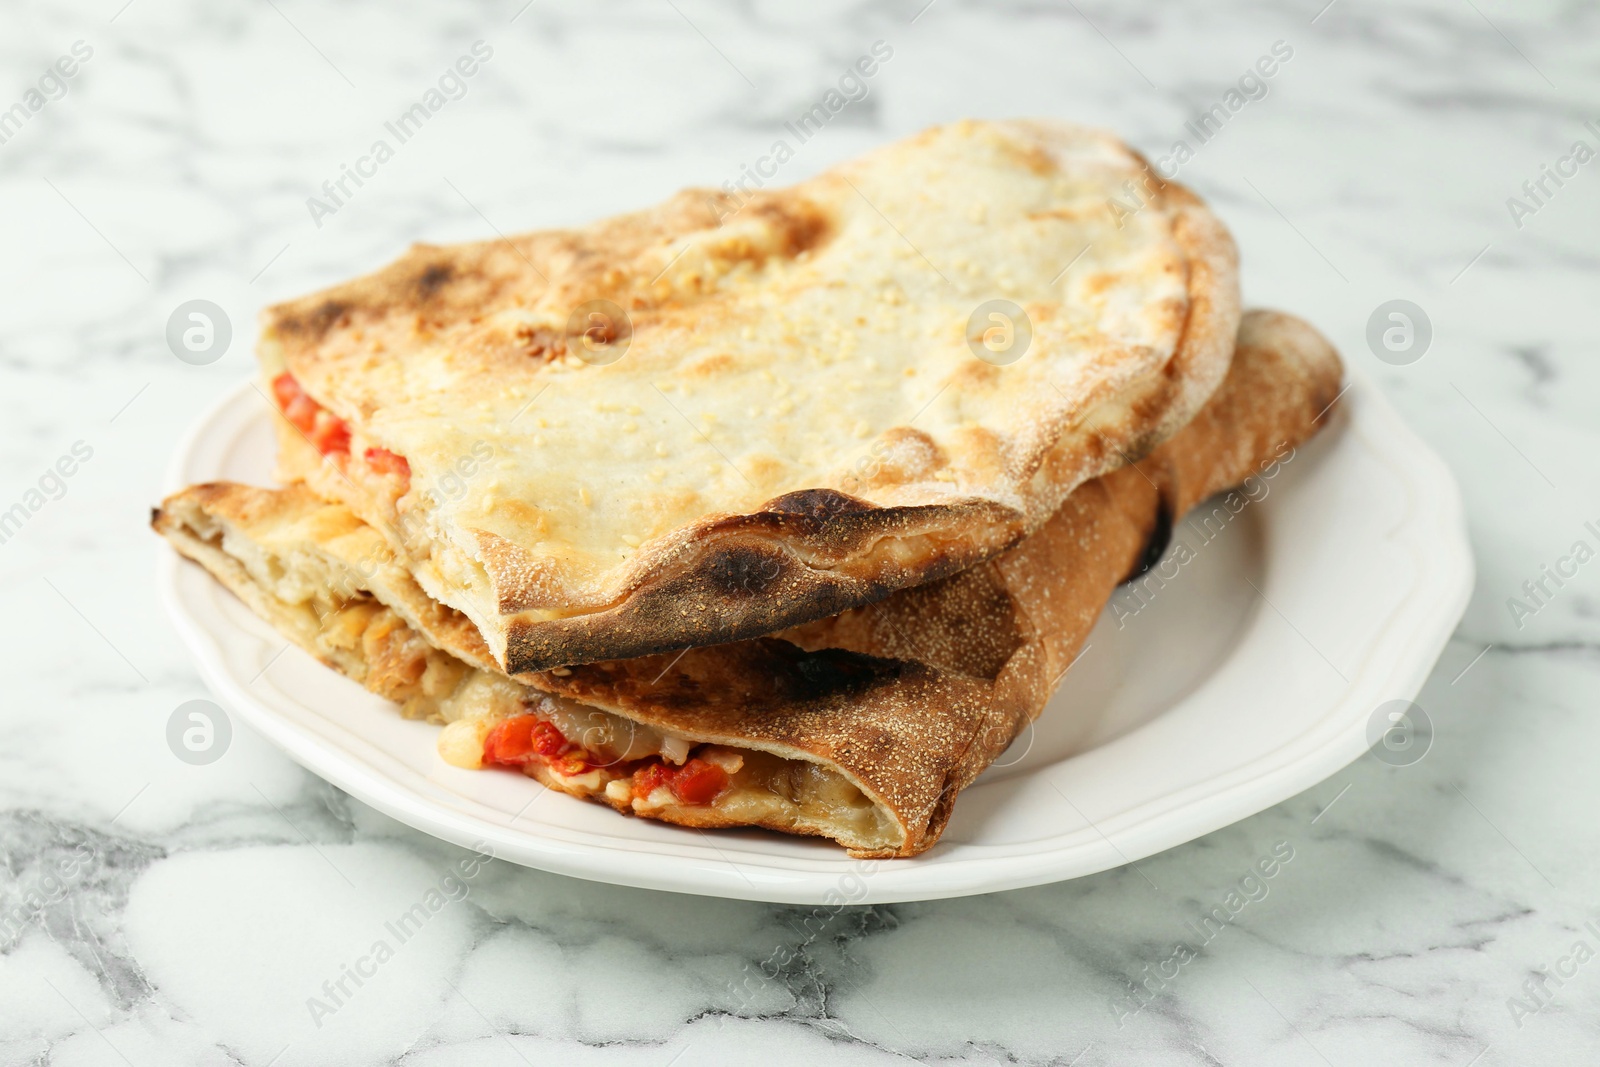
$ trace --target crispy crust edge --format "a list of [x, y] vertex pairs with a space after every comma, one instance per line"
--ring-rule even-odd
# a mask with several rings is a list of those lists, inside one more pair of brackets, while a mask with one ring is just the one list
[[[1054, 492], [1037, 496], [1025, 515], [991, 500], [885, 508], [824, 488], [802, 490], [771, 501], [760, 512], [705, 522], [687, 532], [683, 540], [644, 556], [649, 575], [614, 606], [550, 621], [514, 616], [505, 619], [504, 668], [513, 675], [608, 658], [623, 658], [750, 638], [876, 603], [898, 590], [932, 582], [1000, 555], [1043, 524], [1078, 485], [1143, 456], [1184, 427], [1221, 384], [1230, 366], [1241, 321], [1237, 246], [1223, 223], [1186, 187], [1168, 181], [1160, 190], [1174, 217], [1174, 233], [1190, 265], [1188, 310], [1177, 348], [1154, 379], [1154, 388], [1134, 403], [1121, 447], [1099, 428], [1085, 462]], [[911, 532], [932, 532], [955, 548], [888, 569], [873, 568], [871, 558], [849, 551]], [[817, 549], [846, 557], [836, 566], [818, 569], [798, 557]], [[1052, 451], [1069, 455], [1077, 441], [1065, 432]], [[677, 614], [674, 637], [661, 639], [662, 622]], [[757, 591], [729, 577], [762, 575]], [[812, 521], [801, 524], [787, 520], [796, 511]], [[1130, 428], [1142, 422], [1152, 428], [1138, 435]]]
[[[1124, 419], [1095, 428], [1066, 425], [1046, 452], [1023, 458], [1033, 472], [1021, 510], [984, 497], [885, 508], [828, 488], [803, 489], [769, 501], [755, 513], [706, 518], [640, 551], [630, 568], [636, 577], [608, 603], [551, 618], [516, 606], [522, 598], [514, 580], [501, 579], [499, 612], [471, 611], [507, 674], [523, 675], [557, 666], [655, 653], [749, 638], [874, 603], [901, 589], [925, 584], [997, 556], [1040, 527], [1078, 485], [1143, 456], [1182, 427], [1218, 386], [1229, 366], [1240, 315], [1236, 246], [1221, 221], [1194, 193], [1174, 182], [1159, 182], [1154, 205], [1173, 218], [1173, 236], [1188, 262], [1188, 306], [1178, 343], [1165, 364], [1147, 374]], [[268, 309], [267, 333], [282, 332], [292, 320], [318, 336], [364, 303], [353, 296], [369, 287], [426, 301], [448, 277], [418, 266], [450, 249], [420, 248], [368, 277]], [[280, 473], [306, 482], [326, 497], [346, 500], [371, 522], [379, 518], [371, 501], [357, 500], [322, 465], [284, 450]], [[884, 541], [925, 538], [924, 551], [891, 553]], [[1051, 126], [1022, 123], [1016, 133], [1047, 142]], [[1102, 135], [1148, 171], [1149, 163], [1119, 140]], [[453, 247], [485, 257], [495, 241]], [[650, 221], [654, 208], [619, 219]]]
[[[1147, 557], [1163, 523], [1149, 476], [1165, 482], [1179, 512], [1210, 490], [1236, 480], [1262, 452], [1283, 428], [1295, 442], [1315, 432], [1337, 395], [1341, 368], [1336, 353], [1311, 326], [1287, 315], [1256, 312], [1248, 316], [1250, 329], [1240, 331], [1240, 347], [1262, 349], [1290, 371], [1251, 374], [1194, 422], [1196, 432], [1230, 445], [1216, 450], [1169, 449], [1149, 460], [1147, 475], [1128, 470], [1114, 471], [1092, 495], [1117, 497], [1111, 482], [1150, 504], [1138, 522], [1122, 507], [1097, 506], [1099, 513], [1123, 527], [1104, 549], [1129, 562]], [[986, 711], [976, 719], [975, 741], [954, 753], [930, 803], [916, 805], [916, 826], [879, 790], [862, 787], [907, 832], [897, 849], [851, 851], [862, 857], [912, 856], [934, 845], [950, 817], [956, 796], [1002, 751], [1026, 721], [1038, 715], [1061, 673], [1104, 603], [1101, 593], [1079, 597], [1088, 613], [1069, 625], [1058, 595], [1032, 588], [1038, 583], [1019, 581], [1010, 595], [1019, 620], [1034, 636], [1024, 655], [1011, 657], [991, 691], [933, 667], [926, 680], [945, 683], [939, 690], [953, 708], [963, 698], [985, 697]], [[1027, 542], [995, 565], [1003, 569], [1059, 568], [1064, 559], [1081, 563], [1079, 537], [1061, 537], [1058, 533]], [[712, 812], [652, 817], [689, 826], [762, 825], [718, 820]], [[898, 684], [873, 696], [926, 707], [927, 691], [908, 694]], [[566, 672], [573, 680], [565, 685], [539, 685], [547, 692], [580, 685], [599, 666]], [[1239, 432], [1253, 421], [1248, 415], [1263, 408], [1276, 414], [1245, 435]], [[616, 664], [647, 678], [659, 676], [653, 664]], [[922, 664], [924, 659], [901, 660], [891, 648], [875, 648], [862, 654]], [[1115, 582], [1114, 568], [1101, 567], [1092, 584]], [[826, 759], [858, 785], [864, 784], [834, 756]], [[908, 625], [919, 616], [915, 604], [902, 604]], [[226, 487], [201, 486], [184, 493], [214, 493]], [[789, 756], [770, 744], [749, 745]], [[1085, 496], [1077, 503], [1093, 511], [1097, 507]], [[908, 768], [889, 764], [889, 777]], [[1244, 374], [1255, 362], [1246, 359], [1239, 370]], [[1288, 390], [1295, 403], [1287, 403], [1279, 389]], [[799, 758], [816, 759], [800, 749]]]

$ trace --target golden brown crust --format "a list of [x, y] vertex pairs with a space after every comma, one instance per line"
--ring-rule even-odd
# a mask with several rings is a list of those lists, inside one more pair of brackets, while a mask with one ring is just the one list
[[[834, 767], [891, 815], [901, 830], [897, 844], [864, 848], [841, 831], [725, 816], [714, 807], [677, 807], [649, 813], [653, 817], [703, 828], [756, 824], [794, 832], [828, 833], [866, 856], [909, 856], [931, 847], [947, 823], [956, 796], [1037, 716], [1118, 582], [1130, 574], [1160, 536], [1164, 517], [1182, 513], [1202, 498], [1257, 471], [1260, 463], [1308, 437], [1338, 392], [1341, 369], [1337, 355], [1311, 327], [1288, 316], [1258, 311], [1245, 316], [1236, 357], [1224, 385], [1189, 426], [1134, 467], [1120, 469], [1081, 486], [1039, 532], [995, 560], [860, 608], [760, 639], [538, 673], [527, 680], [532, 687], [696, 740]], [[162, 506], [155, 525], [187, 554], [194, 555], [193, 540], [173, 535], [202, 521], [194, 512], [225, 513], [255, 536], [299, 522], [295, 536], [318, 537], [347, 556], [358, 548], [348, 535], [359, 523], [338, 507], [320, 527], [303, 519], [318, 507], [304, 490], [273, 491], [202, 486], [177, 494]], [[373, 581], [439, 644], [454, 640], [402, 571], [385, 571]], [[582, 795], [560, 776], [535, 769], [545, 784]]]
[[[931, 131], [795, 187], [742, 197], [688, 190], [658, 208], [584, 228], [446, 248], [419, 246], [383, 272], [270, 310], [262, 348], [269, 374], [286, 365], [312, 395], [351, 423], [358, 442], [405, 452], [425, 489], [477, 433], [522, 471], [556, 464], [572, 477], [486, 493], [494, 502], [394, 499], [317, 457], [284, 422], [281, 471], [348, 505], [401, 548], [423, 588], [471, 615], [510, 674], [740, 639], [827, 616], [945, 576], [997, 555], [1045, 522], [1072, 488], [1155, 447], [1191, 417], [1225, 373], [1239, 319], [1235, 248], [1223, 225], [1185, 188], [1152, 180], [1136, 155], [1110, 137], [1052, 123], [967, 123]], [[552, 456], [535, 451], [533, 427], [543, 389], [561, 393], [561, 418], [590, 419], [593, 438], [616, 430], [580, 408], [598, 396], [639, 397], [631, 426], [659, 418], [656, 452], [670, 455], [658, 493], [645, 460], [607, 469], [629, 499], [615, 507], [578, 482], [595, 462], [570, 441]], [[963, 320], [980, 300], [1013, 287], [1033, 320], [1033, 353], [1013, 366], [995, 367], [967, 353]], [[573, 369], [557, 319], [595, 298], [625, 306], [633, 322], [624, 363]], [[442, 445], [415, 428], [454, 418], [425, 419], [414, 382], [455, 381], [462, 404], [503, 389], [504, 406]], [[822, 303], [823, 318], [848, 328], [834, 344], [872, 354], [859, 372], [829, 353], [798, 363], [791, 352], [819, 349], [823, 329], [780, 314], [799, 298], [880, 286], [889, 305]], [[998, 160], [958, 205], [917, 193], [917, 178], [959, 168], [968, 157]], [[792, 384], [802, 408], [780, 433], [780, 402], [727, 439], [696, 414], [738, 414], [753, 396], [767, 404]], [[869, 390], [896, 394], [896, 405], [861, 407], [861, 441], [832, 406], [844, 404], [851, 374], [867, 374]], [[1110, 226], [1108, 199], [1127, 179], [1148, 185], [1136, 218]], [[1012, 228], [961, 229], [979, 208]], [[1104, 302], [1134, 292], [1132, 314]], [[1085, 236], [1087, 259], [1063, 272]], [[930, 340], [905, 340], [931, 322]], [[1017, 174], [1037, 183], [1015, 194]]]
[[[1149, 558], [1152, 541], [1162, 549], [1171, 524], [1207, 497], [1246, 479], [1319, 431], [1340, 388], [1343, 368], [1337, 352], [1308, 322], [1278, 312], [1255, 310], [1244, 315], [1234, 360], [1224, 384], [1187, 427], [1132, 468], [1115, 471], [1072, 495], [1046, 528], [991, 564], [1021, 614], [1030, 620], [1043, 651], [1050, 687], [1037, 697], [1040, 706], [1073, 659], [1116, 584], [1132, 576]], [[888, 633], [899, 638], [916, 632], [908, 625], [915, 615], [906, 613]], [[926, 632], [919, 640], [937, 640], [939, 635]], [[917, 649], [918, 656], [934, 656], [933, 650]]]
[[[1333, 348], [1305, 322], [1276, 312], [1246, 313], [1229, 377], [1192, 423], [1133, 468], [1122, 468], [1080, 487], [1041, 530], [996, 560], [933, 584], [899, 592], [877, 605], [854, 610], [776, 635], [821, 657], [847, 650], [875, 665], [837, 720], [813, 721], [797, 702], [752, 689], [747, 711], [762, 710], [749, 735], [819, 754], [848, 772], [900, 818], [908, 839], [894, 855], [914, 855], [936, 842], [959, 792], [982, 772], [1041, 711], [1118, 583], [1132, 574], [1167, 516], [1180, 516], [1209, 495], [1237, 483], [1319, 430], [1340, 388], [1342, 365]], [[668, 658], [572, 667], [568, 676], [541, 675], [539, 685], [670, 728], [715, 731], [723, 714], [731, 723], [751, 682], [739, 657], [752, 656], [748, 668], [785, 676], [766, 652], [732, 651], [746, 645], [689, 650], [663, 675]], [[691, 701], [657, 701], [681, 688], [696, 695]], [[903, 679], [887, 664], [915, 665], [915, 677]], [[846, 744], [855, 728], [872, 744]], [[830, 737], [821, 722], [832, 722], [840, 736]]]
[[[1040, 531], [986, 565], [766, 639], [619, 662], [583, 665], [534, 677], [535, 686], [693, 737], [806, 754], [838, 767], [894, 813], [907, 835], [893, 855], [914, 855], [935, 843], [959, 794], [1039, 714], [1118, 583], [1134, 571], [1163, 520], [1259, 470], [1259, 464], [1309, 437], [1338, 391], [1342, 370], [1337, 354], [1310, 326], [1287, 315], [1263, 312], [1246, 314], [1230, 375], [1193, 423], [1132, 468], [1120, 469], [1081, 486]], [[704, 827], [719, 825], [714, 810], [666, 817]]]
[[[758, 513], [719, 520], [669, 558], [661, 559], [653, 573], [618, 604], [592, 613], [540, 622], [515, 617], [508, 626], [507, 671], [519, 676], [555, 665], [634, 657], [751, 638], [883, 599], [895, 591], [956, 573], [1001, 552], [1023, 536], [1014, 516], [985, 501], [953, 507], [877, 508], [832, 490], [803, 490], [768, 502]], [[887, 540], [925, 542], [928, 547], [909, 562], [872, 552], [874, 546]]]

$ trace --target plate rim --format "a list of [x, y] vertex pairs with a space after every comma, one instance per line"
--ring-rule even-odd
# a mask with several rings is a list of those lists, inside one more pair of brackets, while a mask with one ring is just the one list
[[[1346, 366], [1346, 391], [1361, 402], [1341, 407], [1342, 433], [1376, 434], [1391, 447], [1367, 449], [1396, 473], [1410, 497], [1404, 517], [1388, 537], [1403, 541], [1407, 530], [1425, 537], [1416, 591], [1382, 618], [1385, 629], [1414, 616], [1409, 632], [1390, 646], [1387, 655], [1369, 651], [1317, 726], [1343, 722], [1338, 736], [1305, 747], [1307, 732], [1235, 769], [1146, 799], [1099, 821], [1044, 839], [1029, 839], [1020, 853], [1001, 857], [980, 853], [925, 866], [917, 860], [855, 861], [845, 856], [800, 868], [730, 859], [711, 842], [715, 858], [702, 855], [693, 838], [664, 849], [636, 839], [621, 851], [613, 839], [567, 840], [495, 824], [469, 811], [469, 797], [447, 807], [373, 764], [297, 726], [243, 686], [227, 667], [220, 640], [193, 614], [183, 592], [185, 568], [205, 573], [171, 550], [159, 556], [157, 580], [163, 605], [211, 692], [242, 720], [305, 768], [387, 815], [432, 836], [466, 847], [489, 845], [501, 859], [559, 874], [637, 888], [792, 904], [886, 903], [982, 894], [1068, 880], [1131, 864], [1249, 817], [1325, 780], [1368, 750], [1364, 721], [1372, 705], [1362, 694], [1378, 687], [1391, 698], [1415, 698], [1454, 632], [1472, 594], [1475, 571], [1460, 488], [1445, 461], [1411, 429], [1381, 390], [1359, 369]], [[227, 427], [253, 391], [265, 405], [253, 378], [246, 378], [222, 393], [187, 429], [171, 456], [163, 483], [168, 494], [186, 485], [197, 447], [208, 433]], [[871, 864], [860, 891], [841, 896], [841, 879]], [[1341, 711], [1357, 702], [1363, 710], [1359, 724]], [[1037, 768], [1046, 779], [1060, 771], [1059, 763]], [[1306, 749], [1275, 761], [1273, 757], [1292, 749]]]

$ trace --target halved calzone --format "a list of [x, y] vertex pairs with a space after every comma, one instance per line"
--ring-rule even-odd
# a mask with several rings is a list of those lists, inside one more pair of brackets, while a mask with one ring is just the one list
[[422, 588], [477, 623], [497, 663], [510, 674], [748, 638], [837, 613], [989, 559], [1044, 523], [1076, 485], [1147, 451], [1189, 420], [1224, 375], [1239, 320], [1235, 246], [1220, 221], [1184, 188], [1158, 180], [1134, 151], [1104, 133], [1048, 122], [965, 122], [929, 130], [784, 190], [685, 191], [656, 208], [579, 228], [448, 247], [418, 246], [381, 272], [268, 310], [259, 352], [271, 395], [283, 414], [281, 474], [345, 505], [387, 537]]
[[1116, 584], [1158, 555], [1173, 521], [1204, 497], [1246, 477], [1313, 433], [1338, 391], [1341, 368], [1336, 354], [1307, 324], [1277, 313], [1247, 314], [1231, 370], [1221, 389], [1186, 428], [1143, 460], [1082, 485], [1039, 532], [989, 563], [845, 613], [766, 637], [666, 654], [553, 669], [517, 682], [500, 672], [472, 621], [428, 596], [378, 533], [341, 505], [324, 502], [300, 486], [275, 491], [224, 483], [192, 487], [169, 498], [154, 515], [154, 527], [299, 645], [415, 715], [443, 722], [440, 753], [456, 766], [512, 766], [561, 791], [602, 801], [624, 812], [696, 827], [755, 826], [831, 838], [863, 856], [909, 856], [931, 847], [944, 828], [957, 796], [1040, 711]]

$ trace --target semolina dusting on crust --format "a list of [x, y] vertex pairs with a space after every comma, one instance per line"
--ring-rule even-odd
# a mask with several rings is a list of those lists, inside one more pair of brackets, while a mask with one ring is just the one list
[[[835, 614], [971, 567], [1039, 528], [1078, 484], [1148, 452], [1190, 419], [1225, 374], [1239, 320], [1235, 246], [1224, 227], [1191, 192], [1153, 179], [1140, 156], [1108, 134], [1051, 122], [964, 122], [925, 131], [794, 186], [742, 196], [688, 189], [655, 208], [584, 227], [453, 246], [418, 246], [380, 272], [268, 310], [259, 352], [268, 379], [288, 371], [309, 396], [349, 425], [349, 460], [326, 462], [282, 419], [280, 472], [343, 504], [386, 535], [423, 589], [475, 621], [501, 667], [513, 674], [746, 638]], [[1028, 345], [1013, 362], [998, 366], [973, 354], [991, 320], [974, 312], [993, 299], [1023, 308]], [[371, 448], [405, 457], [409, 486], [371, 476], [363, 458]], [[589, 318], [598, 300], [625, 312], [626, 322]], [[568, 331], [570, 322], [606, 324], [587, 340]], [[1118, 209], [1133, 188], [1144, 203], [1136, 213]]]
[[342, 506], [321, 501], [301, 486], [277, 491], [225, 484], [192, 487], [165, 500], [152, 523], [181, 552], [198, 561], [301, 646], [416, 715], [448, 722], [440, 747], [478, 744], [489, 723], [551, 699], [683, 741], [744, 765], [716, 803], [640, 808], [624, 795], [610, 796], [599, 778], [571, 778], [538, 764], [529, 771], [547, 785], [636, 814], [695, 827], [757, 826], [833, 839], [862, 857], [912, 856], [938, 841], [958, 795], [1038, 715], [1117, 584], [1159, 549], [1170, 520], [1317, 432], [1338, 393], [1342, 371], [1337, 354], [1309, 325], [1286, 315], [1254, 311], [1244, 317], [1232, 366], [1223, 385], [1188, 426], [1133, 467], [1123, 467], [1080, 486], [1038, 532], [989, 562], [860, 608], [759, 638], [668, 654], [558, 668], [515, 681], [498, 671], [470, 620], [426, 595], [377, 533]]

